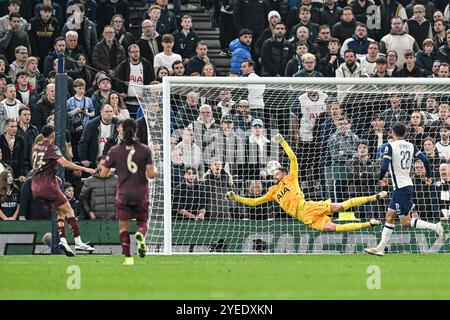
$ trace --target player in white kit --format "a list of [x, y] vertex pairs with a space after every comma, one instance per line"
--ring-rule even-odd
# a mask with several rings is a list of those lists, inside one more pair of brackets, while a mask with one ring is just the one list
[[413, 159], [414, 157], [422, 160], [426, 169], [426, 184], [432, 185], [430, 164], [426, 156], [413, 144], [403, 139], [407, 131], [406, 126], [402, 123], [397, 122], [392, 127], [392, 133], [394, 141], [389, 143], [385, 148], [383, 161], [381, 165], [379, 177], [381, 186], [386, 183], [384, 177], [388, 169], [389, 170], [394, 189], [386, 217], [386, 222], [383, 229], [381, 240], [377, 247], [364, 249], [367, 253], [379, 256], [383, 256], [387, 245], [395, 227], [395, 218], [398, 214], [402, 226], [421, 229], [427, 229], [435, 231], [440, 238], [445, 242], [445, 233], [441, 223], [434, 224], [415, 218], [411, 218], [411, 213], [415, 211], [413, 202], [414, 188], [410, 175]]

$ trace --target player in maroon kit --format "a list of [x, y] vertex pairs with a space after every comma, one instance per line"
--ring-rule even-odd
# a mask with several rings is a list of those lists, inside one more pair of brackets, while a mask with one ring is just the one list
[[118, 177], [118, 186], [116, 192], [115, 202], [116, 208], [116, 215], [119, 221], [119, 235], [125, 257], [124, 265], [133, 265], [134, 261], [130, 253], [129, 219], [137, 219], [137, 231], [135, 235], [139, 254], [143, 259], [147, 250], [145, 243], [145, 237], [147, 232], [148, 210], [149, 203], [148, 178], [153, 179], [157, 174], [155, 166], [153, 164], [152, 153], [149, 147], [139, 142], [136, 136], [137, 128], [137, 122], [133, 119], [127, 119], [118, 123], [117, 129], [121, 143], [111, 148], [108, 153], [106, 160], [101, 170], [100, 177], [107, 177], [111, 168], [115, 168], [115, 173]]
[[34, 145], [32, 149], [33, 174], [32, 181], [32, 192], [35, 199], [39, 200], [46, 206], [52, 209], [57, 215], [57, 228], [60, 241], [58, 247], [64, 251], [67, 256], [76, 256], [70, 247], [67, 242], [65, 234], [65, 221], [66, 219], [73, 233], [75, 241], [75, 250], [93, 252], [94, 248], [82, 242], [79, 230], [74, 213], [66, 197], [59, 187], [60, 179], [56, 176], [57, 172], [56, 169], [58, 164], [69, 170], [74, 170], [83, 171], [91, 174], [96, 173], [94, 169], [79, 166], [65, 159], [57, 145], [53, 145], [55, 138], [55, 132], [53, 127], [46, 125], [42, 129], [43, 140]]

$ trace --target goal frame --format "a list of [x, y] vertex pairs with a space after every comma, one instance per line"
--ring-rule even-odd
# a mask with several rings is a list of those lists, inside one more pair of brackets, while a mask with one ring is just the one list
[[169, 196], [164, 196], [164, 241], [162, 254], [167, 255], [173, 254], [172, 249], [172, 229], [171, 172], [171, 162], [170, 147], [170, 103], [171, 85], [246, 85], [251, 84], [302, 85], [344, 86], [361, 85], [424, 85], [449, 86], [450, 93], [450, 79], [442, 78], [326, 78], [270, 77], [254, 77], [250, 78], [236, 77], [178, 77], [168, 76], [163, 78], [162, 86], [163, 106], [163, 170], [164, 184], [163, 186], [164, 194]]

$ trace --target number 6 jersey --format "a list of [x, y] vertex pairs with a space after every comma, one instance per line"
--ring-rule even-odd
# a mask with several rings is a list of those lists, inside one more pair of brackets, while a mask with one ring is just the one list
[[152, 154], [150, 148], [144, 144], [136, 143], [132, 146], [127, 146], [123, 143], [122, 143], [110, 149], [106, 158], [105, 167], [116, 169], [115, 173], [118, 177], [118, 185], [116, 193], [116, 201], [124, 205], [132, 206], [137, 205], [143, 201], [148, 199], [148, 181], [146, 175], [146, 165], [153, 164]]

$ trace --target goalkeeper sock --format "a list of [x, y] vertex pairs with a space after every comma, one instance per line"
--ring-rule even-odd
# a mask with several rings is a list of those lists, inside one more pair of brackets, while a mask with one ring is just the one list
[[411, 221], [411, 226], [412, 228], [423, 229], [427, 229], [432, 230], [436, 232], [437, 228], [437, 225], [435, 224], [426, 222], [422, 220], [416, 218], [412, 218]]
[[67, 221], [71, 230], [72, 230], [75, 239], [76, 238], [80, 236], [80, 233], [78, 225], [75, 217], [71, 217], [67, 219]]
[[366, 223], [352, 223], [340, 225], [336, 225], [336, 232], [345, 232], [359, 230], [365, 228], [367, 228], [371, 226], [369, 222], [364, 222]]
[[376, 200], [376, 196], [365, 196], [367, 197], [362, 197], [352, 198], [342, 202], [342, 204], [344, 211], [352, 207], [359, 206], [371, 201], [375, 201]]
[[384, 251], [385, 248], [390, 239], [391, 236], [394, 230], [395, 225], [393, 224], [385, 223], [382, 233], [381, 241], [380, 242], [377, 247], [377, 250], [382, 251]]
[[130, 250], [130, 238], [129, 233], [128, 231], [124, 231], [120, 233], [119, 238], [122, 246], [123, 252], [123, 254], [127, 257], [131, 257]]
[[65, 230], [65, 226], [64, 219], [57, 219], [56, 224], [57, 222], [57, 230], [59, 238], [66, 238]]

